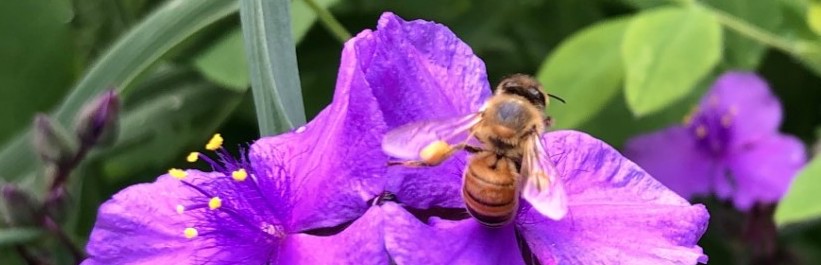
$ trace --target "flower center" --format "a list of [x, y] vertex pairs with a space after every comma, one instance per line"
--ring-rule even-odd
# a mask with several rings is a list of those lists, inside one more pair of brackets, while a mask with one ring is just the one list
[[198, 221], [181, 228], [181, 235], [186, 238], [191, 239], [201, 236], [219, 236], [231, 233], [243, 232], [262, 237], [266, 240], [277, 240], [285, 236], [286, 230], [283, 224], [270, 222], [272, 218], [264, 218], [272, 215], [270, 210], [266, 211], [264, 206], [271, 205], [254, 205], [258, 202], [251, 200], [265, 197], [260, 187], [259, 178], [255, 174], [249, 163], [245, 159], [235, 160], [222, 146], [223, 138], [217, 133], [206, 145], [207, 150], [215, 151], [219, 158], [218, 162], [199, 152], [191, 152], [186, 158], [187, 162], [205, 161], [222, 177], [190, 179], [188, 171], [180, 169], [170, 169], [168, 173], [187, 187], [202, 195], [191, 199], [187, 205], [181, 204], [176, 205], [175, 210], [178, 214], [192, 214]]
[[695, 115], [690, 114], [685, 117], [685, 124], [688, 130], [697, 140], [697, 144], [699, 149], [713, 156], [718, 157], [724, 156], [728, 150], [732, 135], [731, 130], [738, 113], [737, 106], [721, 106], [718, 102], [718, 98], [714, 96], [709, 99], [707, 106], [703, 106], [701, 109], [697, 108], [693, 110]]

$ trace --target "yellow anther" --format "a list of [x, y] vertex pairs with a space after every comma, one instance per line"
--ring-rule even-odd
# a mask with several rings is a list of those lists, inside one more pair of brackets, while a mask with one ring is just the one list
[[693, 116], [690, 112], [683, 117], [683, 124], [688, 125], [692, 122], [692, 118]]
[[176, 212], [179, 214], [183, 214], [185, 210], [185, 207], [182, 205], [177, 205], [176, 208]]
[[706, 127], [703, 125], [699, 125], [696, 129], [696, 136], [700, 139], [702, 139], [706, 137], [708, 132]]
[[184, 234], [187, 239], [191, 239], [197, 236], [198, 235], [198, 231], [194, 228], [190, 227], [184, 229]]
[[236, 181], [244, 181], [247, 177], [248, 175], [245, 169], [239, 169], [237, 170], [232, 172], [232, 178]]
[[732, 123], [733, 116], [731, 113], [727, 113], [721, 117], [721, 123], [724, 128], [729, 128]]
[[187, 161], [192, 163], [197, 161], [199, 156], [199, 153], [197, 152], [191, 152], [186, 158]]
[[221, 199], [217, 197], [214, 197], [209, 200], [208, 205], [211, 210], [214, 210], [222, 206], [222, 201]]
[[218, 134], [214, 134], [212, 138], [210, 139], [205, 148], [212, 151], [219, 149], [222, 145], [223, 143], [223, 139], [220, 134], [216, 133]]
[[187, 176], [187, 173], [181, 169], [173, 168], [168, 171], [168, 173], [174, 178], [182, 180], [183, 179]]
[[694, 116], [698, 110], [698, 106], [693, 106], [690, 110], [683, 118], [683, 122], [685, 125], [689, 125], [691, 123]]
[[451, 147], [447, 142], [440, 140], [433, 142], [429, 144], [421, 150], [419, 155], [422, 160], [423, 161], [429, 164], [437, 164], [441, 162], [445, 158], [450, 151]]

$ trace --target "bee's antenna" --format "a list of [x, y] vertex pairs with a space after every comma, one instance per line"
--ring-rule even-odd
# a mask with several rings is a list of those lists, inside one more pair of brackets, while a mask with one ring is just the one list
[[555, 95], [551, 94], [548, 93], [548, 96], [557, 100], [564, 104], [566, 104], [565, 100], [564, 100], [561, 98]]

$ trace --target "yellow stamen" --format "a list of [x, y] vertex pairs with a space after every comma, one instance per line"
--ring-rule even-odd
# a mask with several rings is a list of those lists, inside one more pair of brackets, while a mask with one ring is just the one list
[[208, 204], [210, 209], [213, 210], [214, 210], [222, 206], [222, 202], [220, 198], [216, 197], [214, 197], [210, 199]]
[[183, 214], [185, 210], [185, 207], [182, 205], [177, 205], [176, 208], [176, 212], [179, 214]]
[[215, 133], [211, 139], [210, 139], [205, 148], [212, 151], [219, 149], [222, 145], [223, 143], [223, 139], [219, 133], [216, 134]]
[[728, 128], [729, 128], [732, 123], [733, 116], [731, 113], [727, 113], [721, 117], [721, 123], [723, 127]]
[[232, 172], [232, 178], [236, 181], [244, 181], [247, 177], [248, 175], [245, 169], [239, 169], [237, 170]]
[[198, 235], [198, 231], [194, 228], [189, 227], [184, 229], [184, 234], [187, 239], [191, 239], [197, 236]]
[[690, 125], [695, 114], [698, 110], [698, 106], [693, 106], [690, 110], [683, 118], [683, 123], [686, 125]]
[[187, 161], [192, 163], [197, 161], [198, 159], [199, 153], [197, 152], [191, 152], [187, 157], [186, 159]]
[[702, 139], [706, 137], [708, 132], [706, 127], [703, 125], [699, 125], [696, 129], [696, 136], [700, 139]]
[[184, 179], [187, 175], [187, 173], [181, 169], [173, 168], [168, 171], [168, 172], [171, 176], [175, 178], [180, 180]]

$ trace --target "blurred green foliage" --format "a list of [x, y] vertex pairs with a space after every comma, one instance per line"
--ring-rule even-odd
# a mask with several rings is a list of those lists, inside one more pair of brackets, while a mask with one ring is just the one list
[[[301, 84], [302, 99], [294, 90], [278, 100], [303, 106], [308, 120], [331, 101], [342, 45], [332, 20], [316, 24], [317, 10], [328, 9], [345, 30], [354, 34], [375, 25], [380, 13], [390, 10], [407, 19], [430, 19], [448, 26], [485, 61], [491, 84], [509, 74], [518, 72], [536, 74], [550, 92], [566, 99], [568, 103], [550, 105], [559, 127], [586, 131], [618, 148], [630, 137], [678, 123], [719, 73], [735, 68], [756, 71], [768, 80], [785, 107], [783, 131], [798, 136], [809, 145], [816, 143], [821, 114], [821, 2], [805, 0], [562, 0], [468, 1], [403, 0], [387, 1], [359, 0], [317, 0], [310, 6], [303, 0], [292, 0], [291, 38], [295, 44], [299, 78], [286, 83]], [[116, 86], [122, 93], [121, 133], [115, 146], [92, 153], [74, 175], [70, 191], [76, 206], [64, 225], [76, 242], [84, 243], [94, 222], [97, 207], [115, 192], [130, 184], [150, 181], [170, 167], [184, 166], [184, 154], [199, 149], [213, 132], [223, 132], [228, 148], [251, 142], [259, 136], [258, 119], [277, 119], [276, 115], [300, 115], [266, 109], [258, 118], [249, 84], [277, 84], [277, 74], [265, 81], [265, 61], [273, 59], [245, 41], [262, 36], [240, 28], [239, 2], [219, 0], [32, 0], [0, 2], [0, 80], [5, 88], [0, 89], [0, 142], [6, 142], [0, 150], [0, 180], [19, 182], [25, 189], [41, 192], [42, 174], [32, 154], [27, 132], [35, 112], [51, 112], [62, 125], [67, 125], [81, 104], [100, 91]], [[812, 191], [821, 187], [816, 165], [802, 172], [796, 190], [778, 211], [779, 222], [802, 224], [784, 228], [780, 239], [805, 264], [821, 264], [821, 227], [815, 222], [821, 214]], [[703, 243], [714, 264], [729, 264], [738, 243], [725, 240], [729, 232], [712, 223]], [[44, 249], [57, 247], [33, 230], [0, 228], [0, 254], [3, 265], [21, 262], [2, 242], [38, 240]], [[713, 202], [709, 202], [714, 218], [729, 215]], [[57, 253], [60, 261], [71, 260], [66, 253]], [[271, 39], [258, 39], [256, 45], [265, 45]], [[286, 69], [292, 79], [296, 72]]]

